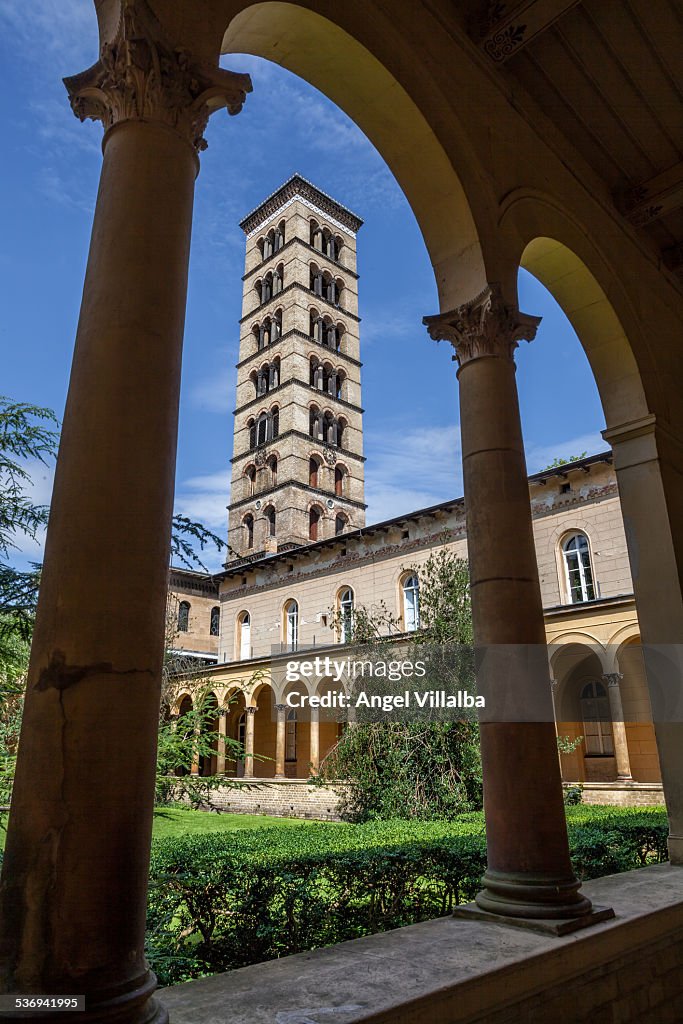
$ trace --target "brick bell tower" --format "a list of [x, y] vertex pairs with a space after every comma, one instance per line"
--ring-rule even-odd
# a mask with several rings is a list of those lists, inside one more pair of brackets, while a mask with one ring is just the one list
[[231, 494], [228, 523], [229, 561], [266, 554], [331, 537], [365, 524], [364, 479], [356, 245], [356, 234], [363, 221], [299, 175], [294, 175], [240, 222], [247, 238], [236, 399]]

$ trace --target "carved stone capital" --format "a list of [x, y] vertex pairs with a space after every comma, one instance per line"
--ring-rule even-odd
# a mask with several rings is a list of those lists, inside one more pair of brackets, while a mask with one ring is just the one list
[[497, 357], [512, 360], [515, 348], [521, 340], [533, 341], [541, 318], [522, 313], [517, 307], [504, 305], [499, 283], [492, 283], [472, 300], [449, 312], [425, 317], [423, 321], [431, 338], [437, 341], [445, 340], [450, 342], [455, 351], [454, 359], [462, 366], [475, 359], [485, 357]]
[[245, 708], [245, 712], [247, 715], [254, 716], [257, 712], [259, 707], [255, 706], [246, 706]]
[[122, 0], [119, 24], [113, 40], [102, 45], [98, 62], [80, 74], [64, 79], [71, 106], [76, 116], [82, 121], [88, 118], [102, 121], [105, 131], [120, 123], [131, 120], [161, 123], [178, 132], [199, 152], [208, 146], [203, 137], [210, 113], [225, 106], [231, 115], [238, 113], [252, 87], [250, 77], [217, 68], [192, 56], [168, 40], [162, 27], [145, 0]]
[[618, 687], [620, 682], [623, 677], [623, 674], [618, 672], [604, 673], [602, 677], [609, 687]]
[[275, 709], [278, 715], [282, 715], [287, 709], [287, 705], [283, 704], [275, 704]]

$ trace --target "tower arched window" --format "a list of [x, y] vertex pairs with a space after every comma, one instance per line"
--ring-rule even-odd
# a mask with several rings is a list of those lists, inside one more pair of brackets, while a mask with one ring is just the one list
[[268, 259], [273, 253], [273, 245], [272, 236], [270, 233], [264, 238], [263, 255], [264, 259]]
[[296, 650], [298, 646], [299, 628], [299, 610], [297, 601], [293, 599], [286, 602], [284, 610], [285, 642], [288, 650], [292, 651]]
[[256, 421], [252, 418], [247, 421], [247, 428], [249, 432], [249, 445], [252, 450], [256, 445]]
[[322, 439], [323, 433], [323, 417], [321, 412], [315, 406], [310, 409], [309, 426], [309, 430], [311, 437], [318, 439]]
[[344, 493], [345, 478], [346, 474], [343, 468], [337, 465], [334, 472], [334, 488], [336, 496], [341, 497]]
[[339, 513], [335, 518], [335, 534], [336, 536], [344, 533], [348, 525], [348, 521], [345, 515]]
[[177, 632], [188, 632], [189, 628], [190, 603], [186, 601], [181, 601], [178, 608], [177, 627]]
[[210, 619], [210, 635], [215, 636], [219, 636], [220, 630], [220, 606], [215, 606], [211, 608]]
[[309, 510], [309, 540], [313, 542], [317, 541], [319, 538], [321, 515], [320, 510], [314, 506]]
[[244, 538], [245, 547], [249, 549], [253, 548], [254, 542], [254, 520], [252, 514], [247, 514], [243, 520]]
[[268, 369], [268, 390], [276, 389], [279, 385], [280, 367], [280, 359], [275, 359], [270, 365]]
[[419, 603], [419, 580], [417, 574], [412, 574], [404, 578], [402, 585], [403, 605], [403, 616], [404, 628], [406, 632], [414, 631], [418, 629], [420, 624]]
[[279, 436], [279, 409], [276, 405], [270, 412], [270, 438], [276, 438]]
[[341, 590], [338, 597], [339, 629], [339, 642], [346, 643], [351, 641], [353, 636], [354, 620], [354, 595], [352, 589], [347, 587]]
[[272, 294], [273, 296], [277, 295], [282, 291], [284, 284], [284, 269], [281, 263], [277, 268], [273, 275]]
[[565, 538], [562, 544], [562, 550], [568, 596], [571, 603], [577, 603], [594, 600], [595, 596], [595, 591], [589, 544], [587, 536], [583, 533], [577, 532]]
[[239, 660], [248, 660], [251, 656], [251, 621], [249, 611], [243, 611], [239, 613], [237, 621], [237, 651]]
[[270, 474], [270, 487], [276, 487], [277, 485], [278, 463], [277, 456], [274, 455], [269, 458], [268, 462], [268, 466]]
[[282, 335], [282, 310], [278, 310], [273, 317], [271, 324], [271, 342], [278, 340]]
[[246, 468], [244, 474], [246, 485], [247, 495], [252, 497], [255, 492], [256, 474], [256, 467], [252, 465]]
[[309, 485], [312, 487], [319, 488], [319, 473], [320, 461], [315, 457], [311, 457], [309, 461]]
[[269, 438], [269, 417], [268, 413], [261, 413], [256, 422], [256, 446], [266, 442]]
[[274, 506], [269, 506], [264, 512], [267, 525], [267, 533], [270, 538], [274, 538], [276, 535], [276, 512]]
[[585, 748], [586, 754], [590, 756], [609, 756], [614, 753], [613, 738], [608, 695], [603, 684], [597, 681], [592, 681], [583, 686], [581, 693], [580, 704], [582, 717]]

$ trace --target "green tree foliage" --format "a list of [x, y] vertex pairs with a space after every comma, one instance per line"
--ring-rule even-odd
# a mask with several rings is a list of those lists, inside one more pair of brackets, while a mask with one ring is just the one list
[[[475, 720], [437, 721], [406, 716], [406, 721], [359, 721], [346, 729], [337, 746], [322, 766], [321, 781], [344, 780], [348, 783], [341, 809], [344, 818], [353, 822], [400, 817], [424, 819], [450, 818], [482, 806], [482, 781], [478, 725]], [[472, 628], [468, 565], [444, 546], [434, 552], [419, 570], [411, 566], [405, 571], [418, 574], [420, 627], [410, 638], [401, 656], [411, 660], [424, 659], [428, 667], [428, 678], [439, 679], [443, 661], [455, 658], [459, 649], [471, 650]], [[371, 647], [374, 657], [387, 657], [387, 646], [401, 630], [402, 624], [382, 605], [371, 609], [357, 607], [354, 612], [353, 642], [363, 645], [364, 654]]]
[[[41, 565], [34, 562], [29, 570], [21, 570], [9, 564], [10, 553], [17, 550], [22, 536], [35, 540], [48, 521], [49, 508], [32, 502], [29, 492], [31, 462], [48, 464], [57, 452], [59, 424], [53, 410], [0, 397], [0, 807], [10, 801], [23, 704], [23, 693], [40, 578]], [[210, 730], [215, 713], [202, 695], [202, 685], [197, 685], [198, 698], [193, 707], [191, 729], [188, 721], [184, 730], [173, 731], [167, 714], [160, 724], [157, 796], [168, 799], [168, 784], [162, 781], [170, 774], [179, 775], [209, 754], [208, 746], [214, 739]], [[202, 524], [177, 514], [173, 520], [171, 555], [186, 568], [206, 570], [197, 552], [212, 544], [220, 551], [226, 544]], [[179, 786], [178, 792], [196, 802], [219, 784], [218, 780], [195, 778]]]
[[585, 451], [577, 455], [572, 455], [567, 459], [559, 457], [555, 458], [548, 466], [544, 467], [544, 471], [562, 467], [569, 464], [580, 461], [586, 457], [588, 453]]

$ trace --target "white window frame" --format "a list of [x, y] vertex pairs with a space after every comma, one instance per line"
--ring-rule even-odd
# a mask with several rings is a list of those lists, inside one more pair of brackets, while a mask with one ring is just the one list
[[288, 650], [293, 651], [297, 650], [298, 646], [299, 632], [299, 609], [298, 602], [294, 599], [290, 599], [285, 606], [285, 642]]
[[[597, 593], [590, 543], [587, 535], [582, 531], [577, 530], [564, 537], [561, 545], [562, 563], [563, 563], [568, 603], [573, 604], [595, 600]], [[572, 582], [572, 574], [577, 572], [580, 589], [580, 597], [575, 598]], [[584, 545], [582, 549], [576, 546], [570, 550], [568, 545], [577, 541], [583, 541]], [[570, 568], [569, 557], [575, 558], [577, 563], [575, 568]]]
[[403, 579], [402, 586], [403, 612], [403, 622], [405, 632], [412, 632], [418, 630], [420, 626], [419, 587], [419, 576], [415, 573], [413, 573]]
[[345, 643], [350, 642], [353, 636], [355, 595], [352, 587], [344, 587], [339, 592], [338, 600], [339, 616], [339, 643]]

